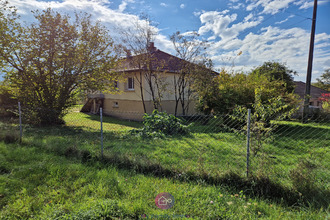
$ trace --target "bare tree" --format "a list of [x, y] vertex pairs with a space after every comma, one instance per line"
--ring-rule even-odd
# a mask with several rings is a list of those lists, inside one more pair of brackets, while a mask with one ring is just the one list
[[192, 99], [194, 94], [192, 88], [192, 84], [194, 80], [194, 75], [198, 74], [201, 70], [200, 65], [197, 65], [202, 63], [206, 61], [205, 55], [205, 51], [207, 44], [205, 41], [200, 41], [198, 38], [199, 36], [197, 32], [191, 32], [186, 34], [182, 34], [179, 32], [177, 32], [170, 36], [170, 37], [177, 55], [181, 60], [179, 67], [180, 70], [178, 74], [174, 75], [173, 83], [174, 85], [175, 107], [175, 116], [178, 112], [178, 106], [181, 105], [182, 111], [182, 116], [189, 112], [189, 105]]
[[[154, 56], [154, 52], [156, 52], [156, 50], [153, 43], [158, 32], [153, 23], [148, 16], [143, 16], [142, 19], [132, 21], [131, 28], [120, 29], [120, 38], [122, 46], [128, 57], [123, 61], [131, 70], [132, 68], [138, 73], [135, 76], [135, 80], [138, 82], [142, 101], [144, 110], [146, 113], [146, 101], [144, 96], [144, 92], [147, 92], [151, 96], [154, 108], [162, 110], [161, 107], [161, 103], [163, 96], [163, 94], [166, 89], [166, 85], [163, 74], [161, 72], [162, 67], [164, 64]], [[143, 83], [144, 79], [147, 85], [145, 89]]]

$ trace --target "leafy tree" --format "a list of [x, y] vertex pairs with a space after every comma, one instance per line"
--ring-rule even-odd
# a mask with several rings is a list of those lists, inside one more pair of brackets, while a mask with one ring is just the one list
[[227, 73], [226, 71], [222, 70], [219, 75], [215, 77], [210, 79], [201, 85], [199, 87], [197, 90], [200, 98], [199, 109], [200, 110], [205, 113], [208, 114], [212, 112], [219, 113], [226, 113], [232, 110], [235, 106], [241, 100], [247, 100], [241, 96], [249, 93], [238, 91], [243, 88], [236, 86], [244, 81], [245, 81], [247, 76], [242, 74], [232, 75]]
[[258, 99], [260, 103], [267, 103], [270, 99], [282, 96], [286, 103], [296, 102], [294, 95], [288, 95], [293, 91], [294, 87], [292, 75], [293, 71], [287, 69], [285, 66], [278, 63], [266, 62], [265, 64], [257, 68], [248, 74], [238, 73], [229, 74], [224, 68], [218, 76], [214, 77], [206, 84], [201, 84], [197, 89], [200, 100], [198, 109], [207, 114], [211, 112], [223, 114], [231, 114], [236, 107], [237, 106], [242, 106], [246, 108], [253, 108], [256, 102], [256, 94], [262, 87], [262, 91]]
[[[265, 169], [264, 165], [269, 161], [269, 155], [268, 151], [264, 149], [265, 144], [273, 140], [274, 136], [274, 132], [279, 125], [271, 121], [282, 120], [290, 116], [297, 111], [299, 101], [296, 97], [297, 95], [293, 93], [287, 93], [283, 95], [278, 94], [270, 96], [269, 94], [274, 94], [274, 90], [276, 86], [268, 88], [260, 85], [255, 88], [255, 97], [254, 102], [251, 107], [250, 134], [251, 136], [250, 143], [252, 155], [252, 169], [250, 168], [249, 173], [252, 171], [257, 175], [264, 175], [268, 173]], [[230, 117], [241, 125], [237, 130], [242, 132], [246, 132], [246, 120], [248, 113], [248, 108], [245, 106], [237, 106], [234, 110]], [[281, 87], [281, 83], [276, 81], [270, 83], [278, 83]], [[270, 98], [265, 99], [265, 95]]]
[[[202, 85], [208, 89], [199, 89], [200, 100], [200, 104], [199, 108], [202, 112], [207, 113], [213, 112], [223, 114], [230, 114], [238, 106], [242, 106], [246, 108], [253, 108], [256, 102], [256, 97], [258, 98], [260, 104], [267, 103], [271, 99], [277, 97], [282, 97], [289, 103], [295, 99], [293, 95], [290, 95], [284, 86], [282, 81], [270, 81], [266, 75], [252, 74], [247, 75], [241, 73], [229, 74], [223, 69], [217, 77], [213, 78], [211, 82], [207, 85]], [[258, 92], [259, 96], [256, 95]]]
[[5, 7], [3, 7], [0, 14], [1, 18], [0, 37], [0, 59], [3, 65], [2, 70], [11, 87], [17, 89], [17, 98], [26, 106], [31, 110], [30, 116], [34, 116], [34, 121], [43, 124], [63, 123], [61, 119], [64, 115], [67, 108], [74, 104], [74, 98], [75, 94], [78, 89], [83, 90], [87, 89], [98, 90], [111, 89], [108, 84], [111, 80], [116, 78], [116, 75], [109, 70], [114, 67], [116, 59], [113, 53], [114, 45], [106, 29], [98, 22], [92, 23], [90, 15], [79, 13], [77, 12], [74, 23], [69, 16], [58, 13], [49, 8], [41, 12], [37, 11], [33, 12], [37, 22], [27, 27], [21, 26], [17, 21], [18, 18], [13, 10], [11, 14], [5, 13]]
[[320, 88], [325, 90], [330, 91], [330, 67], [328, 70], [327, 68], [323, 74], [322, 74], [320, 78], [317, 78], [317, 83], [313, 83], [313, 85]]
[[[273, 93], [273, 88], [267, 88], [260, 84], [255, 90], [255, 98], [254, 102], [251, 107], [251, 121], [252, 151], [255, 156], [261, 150], [264, 143], [271, 139], [272, 133], [276, 126], [277, 125], [271, 125], [271, 120], [282, 120], [290, 116], [297, 111], [299, 100], [295, 97], [296, 95], [292, 93], [288, 93], [285, 95], [276, 95], [268, 99], [264, 99], [263, 96], [267, 93]], [[249, 109], [245, 106], [236, 106], [233, 112], [232, 117], [242, 123], [242, 124], [246, 122], [246, 117]], [[240, 130], [246, 131], [246, 127], [241, 127]]]
[[281, 81], [283, 82], [283, 86], [287, 89], [288, 92], [293, 92], [295, 87], [295, 85], [293, 79], [293, 75], [297, 75], [298, 74], [294, 71], [289, 69], [283, 64], [276, 62], [265, 62], [264, 64], [260, 66], [253, 70], [251, 74], [261, 75], [265, 75], [268, 79], [270, 81]]

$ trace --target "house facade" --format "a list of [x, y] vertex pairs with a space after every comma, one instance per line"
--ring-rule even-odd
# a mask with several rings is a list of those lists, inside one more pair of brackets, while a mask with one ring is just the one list
[[[101, 93], [88, 95], [88, 100], [81, 112], [88, 112], [97, 113], [101, 106], [103, 109], [103, 113], [107, 115], [125, 119], [136, 120], [141, 120], [145, 113], [150, 114], [156, 108], [160, 111], [178, 115], [192, 115], [197, 113], [195, 108], [196, 98], [191, 90], [189, 83], [186, 76], [185, 79], [181, 78], [183, 69], [192, 64], [158, 49], [151, 44], [146, 55], [131, 56], [129, 55], [123, 60], [116, 71], [121, 72], [124, 78], [122, 81], [114, 82], [119, 94], [111, 94]], [[179, 87], [181, 84], [181, 90]]]

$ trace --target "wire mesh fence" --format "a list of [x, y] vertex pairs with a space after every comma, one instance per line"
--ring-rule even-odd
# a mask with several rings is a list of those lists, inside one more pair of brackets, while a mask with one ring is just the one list
[[[217, 182], [223, 179], [232, 177], [266, 179], [273, 183], [293, 190], [305, 196], [319, 194], [320, 203], [326, 202], [329, 194], [330, 181], [330, 122], [328, 114], [316, 116], [303, 123], [297, 118], [287, 118], [283, 120], [276, 120], [275, 116], [264, 120], [252, 114], [249, 119], [248, 114], [239, 117], [227, 114], [215, 115], [200, 115], [178, 116], [179, 120], [174, 119], [175, 117], [163, 119], [160, 114], [152, 116], [150, 123], [128, 120], [101, 114], [90, 114], [80, 113], [80, 106], [72, 108], [64, 118], [65, 124], [60, 126], [32, 126], [24, 123], [24, 116], [22, 126], [23, 142], [42, 145], [46, 149], [61, 155], [78, 158], [85, 162], [96, 160], [102, 160], [110, 164], [123, 168], [160, 176], [169, 176], [180, 179]], [[18, 121], [8, 121], [2, 124], [2, 129], [11, 132], [9, 124], [15, 127], [15, 131], [19, 134], [20, 128], [16, 128]], [[174, 133], [166, 131], [165, 126], [170, 126], [169, 130], [174, 129], [172, 120], [181, 124]], [[128, 114], [134, 113], [123, 113], [123, 118]]]

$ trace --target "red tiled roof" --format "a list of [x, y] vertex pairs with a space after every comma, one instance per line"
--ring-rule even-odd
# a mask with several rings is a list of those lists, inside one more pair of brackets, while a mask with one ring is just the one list
[[[148, 65], [144, 65], [140, 67], [138, 66], [142, 64], [144, 59], [147, 63], [147, 61], [151, 63], [151, 67], [153, 71], [155, 71], [177, 73], [189, 65], [192, 65], [192, 67], [196, 66], [197, 68], [197, 65], [184, 60], [155, 48], [154, 48], [148, 53], [150, 54], [145, 54], [133, 56], [129, 56], [129, 57], [123, 59], [123, 61], [120, 65], [119, 70], [127, 72], [134, 71], [142, 69], [140, 70], [146, 70]], [[213, 74], [219, 74], [213, 71], [212, 71]]]

